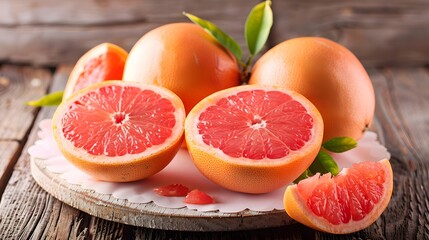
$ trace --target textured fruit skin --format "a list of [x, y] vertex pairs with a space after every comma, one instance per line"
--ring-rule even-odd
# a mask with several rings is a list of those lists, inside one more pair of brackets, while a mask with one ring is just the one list
[[316, 37], [305, 37], [291, 39], [283, 42], [274, 47], [264, 54], [255, 64], [248, 84], [271, 85], [282, 86], [300, 93], [309, 99], [318, 109], [322, 115], [325, 124], [324, 141], [336, 137], [351, 137], [357, 140], [361, 138], [362, 134], [372, 121], [375, 108], [375, 97], [372, 83], [360, 61], [346, 48], [330, 40]]
[[[184, 130], [183, 126], [185, 117], [184, 106], [180, 100], [176, 95], [176, 101], [172, 103], [178, 109], [181, 114], [177, 121], [177, 125], [181, 128], [180, 133], [172, 142], [155, 151], [148, 154], [144, 152], [136, 155], [131, 158], [127, 155], [119, 157], [110, 158], [101, 156], [95, 157], [89, 154], [80, 152], [73, 151], [69, 145], [64, 144], [65, 140], [61, 132], [60, 120], [70, 103], [89, 91], [92, 91], [102, 86], [113, 84], [122, 84], [140, 86], [145, 84], [135, 83], [125, 83], [121, 81], [105, 81], [90, 86], [75, 93], [67, 100], [62, 102], [56, 111], [53, 117], [53, 129], [54, 137], [61, 152], [66, 159], [78, 168], [89, 175], [99, 180], [114, 182], [127, 182], [139, 180], [149, 177], [160, 171], [168, 165], [181, 147], [184, 137]], [[175, 96], [173, 93], [166, 89], [164, 90]], [[149, 89], [154, 87], [147, 86]]]
[[96, 58], [105, 53], [114, 54], [116, 57], [116, 62], [107, 64], [109, 66], [114, 66], [117, 73], [110, 74], [111, 76], [105, 76], [108, 77], [113, 77], [109, 79], [101, 79], [104, 80], [119, 80], [122, 78], [116, 75], [123, 71], [128, 54], [125, 50], [118, 46], [114, 44], [108, 43], [103, 43], [94, 47], [87, 52], [78, 60], [69, 76], [67, 83], [64, 90], [63, 99], [64, 100], [70, 97], [74, 93], [74, 89], [77, 81], [85, 66], [90, 60]]
[[[257, 194], [270, 192], [282, 187], [296, 179], [302, 172], [310, 166], [320, 149], [323, 136], [323, 121], [320, 114], [312, 104], [302, 96], [289, 90], [281, 88], [261, 86], [252, 86], [248, 85], [235, 87], [218, 92], [209, 96], [197, 104], [188, 115], [185, 122], [185, 134], [187, 147], [194, 163], [201, 173], [215, 183], [227, 189], [239, 192]], [[294, 158], [289, 161], [283, 159], [269, 160], [260, 160], [256, 161], [247, 159], [232, 158], [225, 154], [220, 150], [209, 146], [204, 143], [197, 137], [198, 133], [196, 127], [198, 116], [203, 109], [215, 102], [226, 93], [233, 91], [247, 90], [245, 89], [262, 89], [267, 90], [280, 89], [287, 92], [290, 95], [301, 100], [300, 102], [314, 113], [314, 129], [312, 142], [307, 144]]]
[[381, 215], [388, 205], [390, 201], [393, 189], [393, 173], [389, 160], [385, 159], [380, 161], [385, 167], [387, 173], [386, 175], [385, 188], [386, 190], [381, 198], [382, 199], [364, 219], [357, 221], [352, 220], [346, 224], [334, 225], [330, 223], [325, 219], [317, 216], [312, 212], [308, 208], [304, 201], [300, 196], [297, 189], [297, 184], [292, 185], [287, 187], [284, 196], [284, 207], [289, 216], [301, 223], [311, 228], [321, 231], [336, 234], [345, 234], [355, 232], [366, 228], [376, 221]]
[[119, 162], [108, 163], [104, 162], [92, 162], [82, 158], [77, 157], [69, 152], [67, 149], [61, 148], [60, 149], [65, 158], [78, 168], [89, 175], [99, 180], [114, 182], [129, 182], [144, 179], [157, 173], [166, 167], [174, 157], [182, 144], [183, 137], [177, 140], [169, 149], [162, 152], [160, 152], [143, 159], [136, 158], [130, 160], [131, 163], [124, 164]]
[[239, 85], [240, 84], [239, 69], [234, 57], [216, 42], [214, 38], [197, 25], [189, 23], [174, 23], [161, 26], [147, 33], [134, 45], [129, 54], [125, 67], [123, 78], [126, 81], [136, 81], [163, 86], [177, 94], [182, 100], [184, 104], [186, 112], [189, 112], [195, 104], [210, 94], [223, 89]]

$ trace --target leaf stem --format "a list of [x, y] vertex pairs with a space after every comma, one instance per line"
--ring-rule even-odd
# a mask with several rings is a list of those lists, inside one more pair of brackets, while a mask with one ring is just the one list
[[254, 55], [250, 54], [250, 55], [245, 64], [243, 66], [242, 64], [241, 78], [241, 82], [244, 84], [246, 84], [248, 81], [250, 77], [250, 72], [248, 72], [248, 69], [250, 65], [252, 62]]

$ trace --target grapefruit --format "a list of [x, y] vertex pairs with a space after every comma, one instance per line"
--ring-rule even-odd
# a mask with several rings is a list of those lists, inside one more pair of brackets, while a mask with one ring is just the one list
[[122, 79], [123, 72], [128, 53], [119, 46], [109, 43], [103, 43], [91, 49], [82, 56], [75, 65], [69, 77], [64, 91], [63, 100], [67, 99], [69, 97], [75, 92], [81, 89], [89, 86], [95, 83], [107, 80], [117, 80]]
[[53, 131], [54, 137], [62, 154], [76, 167], [97, 179], [106, 181], [119, 182], [126, 182], [146, 178], [162, 170], [174, 157], [181, 145], [183, 138], [185, 114], [183, 103], [175, 94], [165, 88], [138, 83], [118, 81], [104, 81], [83, 89], [74, 94], [58, 107], [53, 118]]
[[250, 77], [249, 84], [281, 86], [295, 91], [305, 96], [319, 109], [324, 121], [324, 141], [337, 137], [351, 137], [358, 140], [370, 125], [374, 116], [375, 104], [374, 89], [366, 71], [354, 54], [344, 47], [330, 40], [317, 37], [303, 37], [288, 40], [281, 43], [269, 50], [255, 63]]
[[182, 100], [184, 104], [186, 112], [191, 111], [192, 107], [205, 97], [217, 91], [227, 88], [240, 85], [240, 75], [238, 65], [233, 55], [220, 45], [211, 35], [195, 24], [187, 23], [173, 23], [161, 26], [147, 33], [134, 45], [129, 54], [125, 67], [123, 78], [126, 81], [137, 81], [166, 87], [178, 95]]
[[393, 174], [389, 161], [387, 159], [377, 162], [363, 162], [355, 164], [349, 169], [343, 169], [336, 177], [331, 177], [330, 173], [321, 176], [317, 174], [301, 181], [295, 185], [288, 186], [284, 196], [284, 204], [286, 212], [295, 220], [314, 229], [326, 232], [338, 234], [344, 234], [362, 230], [375, 222], [386, 208], [390, 200], [393, 188]]
[[296, 179], [313, 161], [321, 146], [323, 130], [323, 121], [318, 111], [306, 98], [299, 94], [283, 88], [251, 85], [242, 85], [217, 92], [205, 98], [194, 107], [188, 115], [185, 122], [185, 133], [188, 150], [197, 168], [209, 179], [223, 187], [235, 191], [249, 193], [265, 193], [275, 190]]

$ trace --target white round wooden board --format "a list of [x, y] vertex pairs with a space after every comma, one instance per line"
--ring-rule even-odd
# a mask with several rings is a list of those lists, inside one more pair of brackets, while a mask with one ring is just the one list
[[226, 231], [256, 229], [261, 228], [277, 227], [290, 224], [294, 221], [286, 214], [284, 210], [275, 210], [268, 212], [259, 212], [246, 210], [236, 213], [222, 213], [218, 211], [204, 212], [188, 209], [187, 207], [176, 209], [160, 207], [153, 203], [134, 203], [124, 200], [115, 198], [108, 194], [99, 194], [92, 190], [83, 189], [78, 185], [70, 184], [58, 174], [48, 171], [44, 165], [43, 160], [31, 157], [31, 173], [36, 182], [46, 191], [61, 201], [71, 206], [89, 214], [100, 218], [125, 224], [142, 227], [170, 230], [191, 231]]

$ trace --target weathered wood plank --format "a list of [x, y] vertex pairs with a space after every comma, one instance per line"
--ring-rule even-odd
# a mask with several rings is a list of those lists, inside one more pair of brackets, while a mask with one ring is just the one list
[[119, 2], [111, 0], [107, 1], [72, 1], [68, 2], [46, 1], [21, 1], [10, 0], [0, 2], [0, 47], [0, 60], [6, 60], [16, 62], [30, 62], [40, 64], [75, 63], [82, 54], [97, 44], [104, 42], [111, 42], [119, 45], [128, 51], [142, 35], [148, 31], [163, 24], [173, 22], [190, 22], [181, 12], [186, 11], [215, 22], [244, 46], [244, 22], [249, 11], [259, 1], [255, 0], [247, 1], [224, 1], [220, 4], [217, 0], [195, 1], [188, 0], [178, 1], [142, 1], [128, 0]]
[[415, 0], [410, 1], [400, 0], [387, 1], [381, 0], [345, 1], [315, 1], [274, 1], [273, 6], [275, 17], [275, 23], [271, 43], [276, 44], [292, 37], [305, 36], [323, 36], [334, 40], [344, 45], [357, 55], [366, 66], [407, 65], [421, 65], [429, 62], [429, 29], [427, 25], [429, 18], [429, 1]]
[[[181, 21], [188, 21], [181, 13], [185, 11], [193, 13], [216, 23], [235, 38], [244, 47], [243, 26], [248, 12], [258, 1], [254, 0], [244, 2], [237, 0], [220, 2], [215, 0], [195, 1], [188, 0], [178, 1], [146, 1], [128, 0], [119, 2], [111, 0], [105, 1], [70, 1], [72, 2], [7, 0], [0, 2], [0, 46], [0, 60], [7, 60], [17, 62], [29, 62], [42, 64], [73, 63], [88, 49], [102, 42], [112, 42], [129, 50], [136, 41], [147, 31], [165, 23]], [[270, 42], [270, 46], [292, 37], [313, 35], [327, 37], [339, 42], [353, 51], [363, 62], [366, 66], [385, 65], [421, 65], [429, 62], [429, 49], [428, 45], [429, 31], [427, 24], [429, 17], [429, 2], [422, 0], [396, 0], [387, 2], [383, 0], [345, 1], [332, 0], [322, 2], [314, 1], [273, 1], [275, 20]]]
[[[27, 153], [28, 147], [32, 145], [37, 138], [37, 126], [32, 130], [24, 149], [15, 166], [14, 171], [7, 185], [0, 202], [0, 239], [69, 239], [69, 236], [75, 236], [70, 239], [83, 239], [87, 238], [89, 232], [87, 228], [89, 224], [90, 220], [89, 216], [60, 202], [48, 194], [35, 183], [30, 173], [30, 161]], [[55, 76], [57, 84], [51, 89], [63, 89], [71, 68], [67, 68], [65, 74], [60, 74], [62, 70]], [[35, 122], [36, 126], [41, 119], [52, 116], [55, 108], [49, 107], [43, 109], [38, 116]]]
[[137, 228], [132, 232], [131, 239], [160, 239], [172, 239], [209, 240], [220, 240], [259, 239], [274, 239], [291, 240], [314, 239], [314, 230], [298, 224], [283, 227], [244, 231], [222, 232], [194, 232], [172, 231], [167, 231], [156, 229]]
[[[378, 239], [429, 239], [429, 208], [428, 195], [429, 187], [426, 183], [428, 178], [429, 153], [428, 146], [429, 132], [428, 125], [429, 117], [427, 113], [428, 105], [429, 74], [427, 70], [422, 68], [402, 68], [400, 69], [370, 69], [369, 73], [374, 83], [377, 99], [376, 119], [375, 126], [383, 142], [392, 154], [391, 161], [395, 176], [394, 181], [395, 187], [391, 203], [380, 219], [369, 228], [354, 234], [343, 236], [338, 236], [316, 232], [314, 237], [314, 231], [298, 224], [274, 229], [228, 232], [196, 232], [166, 231], [153, 229], [133, 227], [104, 220], [89, 216], [57, 200], [38, 187], [29, 174], [29, 160], [27, 154], [23, 154], [18, 161], [11, 179], [0, 203], [0, 239], [29, 238], [83, 239], [87, 238], [102, 239], [258, 239], [339, 239], [347, 238]], [[37, 120], [50, 116], [54, 108], [45, 108], [41, 113]], [[24, 150], [33, 143], [36, 137], [33, 131]], [[67, 74], [63, 73], [63, 82]]]
[[0, 112], [2, 116], [0, 119], [0, 197], [2, 194], [5, 186], [11, 174], [14, 165], [19, 155], [22, 148], [21, 143], [25, 140], [34, 120], [37, 111], [32, 107], [26, 106], [24, 102], [40, 97], [47, 92], [48, 86], [51, 76], [48, 70], [40, 68], [8, 66], [7, 65], [0, 68]]
[[240, 22], [244, 23], [245, 18], [252, 7], [257, 4], [261, 0], [252, 0], [244, 2], [237, 0], [228, 1], [208, 0], [198, 1], [186, 0], [174, 1], [176, 0], [157, 1], [123, 0], [119, 2], [114, 0], [94, 1], [81, 0], [71, 1], [62, 1], [46, 0], [42, 1], [32, 0], [6, 0], [0, 2], [0, 26], [4, 26], [11, 27], [21, 25], [72, 25], [91, 26], [134, 23], [137, 22], [159, 22], [182, 21], [187, 18], [182, 15], [182, 11], [186, 11], [192, 13], [198, 12], [199, 16], [207, 18], [216, 19], [234, 20], [234, 24]]
[[429, 185], [426, 183], [429, 178], [429, 115], [427, 111], [429, 108], [429, 75], [426, 69], [400, 68], [386, 70], [385, 99], [378, 101], [387, 109], [393, 107], [389, 111], [396, 114], [389, 115], [390, 121], [386, 128], [386, 132], [393, 133], [395, 137], [389, 137], [389, 141], [386, 143], [388, 148], [392, 149], [392, 154], [397, 159], [396, 166], [399, 171], [399, 178], [397, 178], [398, 187], [396, 188], [397, 196], [393, 205], [394, 207], [387, 217], [388, 221], [395, 224], [397, 228], [391, 227], [387, 233], [387, 239], [429, 239]]
[[0, 118], [0, 140], [23, 140], [32, 125], [37, 111], [34, 107], [27, 106], [25, 103], [31, 100], [38, 99], [46, 93], [52, 76], [49, 70], [41, 68], [24, 67], [20, 67], [9, 65], [5, 65], [0, 68], [0, 111], [2, 114], [2, 118]]
[[0, 140], [0, 198], [11, 174], [13, 165], [15, 162], [18, 156], [19, 144], [17, 141], [10, 141]]

